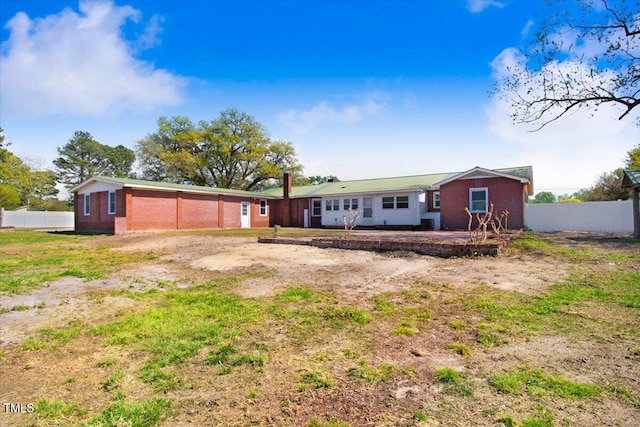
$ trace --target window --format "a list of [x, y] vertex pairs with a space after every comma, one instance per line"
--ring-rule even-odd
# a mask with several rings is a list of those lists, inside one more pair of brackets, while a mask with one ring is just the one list
[[321, 216], [321, 199], [313, 199], [312, 202], [312, 216], [317, 217]]
[[479, 212], [481, 213], [486, 212], [488, 201], [488, 188], [484, 187], [485, 188], [473, 188], [469, 189], [469, 208], [472, 213]]
[[108, 194], [108, 214], [112, 215], [116, 213], [116, 195], [115, 191], [110, 191]]
[[373, 212], [372, 205], [372, 198], [363, 198], [363, 218], [372, 218], [372, 210]]
[[358, 208], [358, 200], [357, 198], [355, 199], [351, 199], [351, 209], [353, 210], [357, 210]]
[[396, 208], [399, 209], [404, 209], [409, 207], [409, 197], [407, 196], [400, 196], [396, 197]]
[[85, 194], [84, 197], [84, 215], [86, 216], [90, 215], [90, 194]]
[[265, 200], [260, 200], [260, 216], [266, 216], [267, 214], [267, 201]]
[[434, 192], [433, 195], [433, 208], [435, 209], [439, 209], [440, 207], [440, 192]]
[[347, 210], [351, 209], [351, 199], [344, 199], [343, 202], [343, 210]]
[[241, 205], [241, 209], [242, 211], [241, 215], [243, 216], [247, 216], [249, 211], [248, 212], [249, 205], [248, 203], [244, 203], [244, 201]]
[[326, 211], [330, 211], [332, 210], [336, 211], [340, 210], [340, 200], [338, 199], [334, 199], [336, 200], [326, 200], [325, 203], [325, 209]]
[[399, 196], [395, 197], [382, 197], [382, 205], [383, 209], [393, 209], [395, 208], [400, 209], [404, 209], [409, 207], [409, 196]]

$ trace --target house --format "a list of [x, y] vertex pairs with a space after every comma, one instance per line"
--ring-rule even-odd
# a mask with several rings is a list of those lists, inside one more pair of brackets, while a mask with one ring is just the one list
[[334, 181], [316, 185], [293, 187], [291, 174], [284, 174], [284, 187], [260, 192], [254, 192], [197, 186], [172, 184], [120, 178], [94, 177], [72, 189], [75, 199], [75, 222], [77, 231], [120, 233], [137, 230], [164, 229], [264, 227], [279, 225], [287, 227], [342, 227], [344, 215], [351, 209], [360, 213], [357, 223], [358, 227], [450, 230], [467, 228], [468, 218], [465, 207], [474, 212], [485, 212], [488, 204], [493, 202], [496, 212], [509, 211], [509, 228], [518, 229], [525, 226], [525, 205], [527, 196], [533, 192], [532, 167], [524, 167], [492, 170], [478, 167], [463, 172], [345, 181]]
[[236, 228], [269, 227], [269, 203], [273, 200], [269, 195], [252, 192], [199, 186], [173, 184], [130, 179], [107, 177], [93, 177], [72, 189], [75, 202], [75, 230], [82, 232], [101, 232], [119, 234], [129, 231], [144, 230], [190, 229], [205, 228]]
[[356, 224], [361, 227], [395, 228], [466, 229], [468, 225], [468, 215], [463, 208], [468, 207], [472, 213], [485, 212], [488, 204], [493, 202], [495, 212], [509, 211], [509, 227], [515, 229], [523, 228], [525, 224], [525, 205], [528, 195], [533, 193], [533, 183], [532, 166], [493, 170], [477, 167], [464, 172], [435, 174], [347, 181], [337, 181], [308, 186], [292, 187], [290, 175], [285, 175], [285, 187], [267, 190], [265, 194], [273, 197], [270, 225], [280, 224], [284, 226], [307, 227], [340, 227], [343, 223], [343, 216], [351, 209], [361, 212]]

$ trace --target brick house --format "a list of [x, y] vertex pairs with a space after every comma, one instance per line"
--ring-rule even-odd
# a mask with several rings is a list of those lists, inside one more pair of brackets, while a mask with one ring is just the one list
[[75, 230], [82, 232], [102, 232], [120, 234], [128, 231], [145, 230], [216, 228], [235, 228], [268, 227], [271, 196], [253, 192], [206, 187], [174, 184], [108, 177], [93, 177], [72, 189], [75, 202]]
[[533, 192], [532, 167], [526, 167], [491, 170], [477, 167], [465, 172], [418, 175], [414, 176], [331, 182], [315, 185], [293, 187], [290, 173], [284, 176], [284, 187], [271, 189], [263, 192], [254, 192], [116, 178], [94, 177], [72, 189], [74, 195], [76, 231], [119, 233], [136, 230], [169, 229], [267, 227], [277, 225], [288, 227], [341, 227], [344, 215], [351, 209], [361, 212], [356, 224], [360, 227], [387, 228], [466, 229], [468, 222], [467, 207], [473, 212], [484, 212], [488, 203], [494, 203], [496, 213], [509, 210], [509, 228], [518, 229], [525, 226], [525, 205], [527, 196]]
[[305, 227], [340, 227], [349, 208], [359, 210], [361, 215], [357, 222], [358, 227], [389, 228], [418, 228], [455, 230], [468, 228], [468, 215], [463, 208], [468, 207], [473, 213], [484, 212], [488, 203], [493, 203], [495, 212], [509, 211], [509, 227], [513, 229], [523, 228], [525, 224], [525, 205], [528, 195], [533, 193], [532, 167], [522, 167], [493, 170], [477, 167], [464, 172], [432, 174], [388, 178], [329, 182], [317, 185], [291, 187], [291, 177], [285, 176], [285, 187], [267, 190], [263, 193], [273, 197], [270, 225]]

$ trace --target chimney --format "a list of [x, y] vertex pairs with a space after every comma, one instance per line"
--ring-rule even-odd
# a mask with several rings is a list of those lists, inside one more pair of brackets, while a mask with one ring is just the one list
[[282, 226], [290, 226], [290, 203], [289, 196], [292, 190], [292, 178], [291, 173], [285, 172], [283, 178], [283, 191], [282, 214]]
[[292, 189], [292, 177], [290, 173], [289, 172], [285, 172], [283, 178], [283, 196], [284, 200], [288, 200], [289, 198], [289, 194], [291, 193]]

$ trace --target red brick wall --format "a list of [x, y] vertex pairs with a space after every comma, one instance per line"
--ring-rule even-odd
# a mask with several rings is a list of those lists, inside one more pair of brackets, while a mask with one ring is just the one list
[[266, 200], [267, 205], [266, 216], [260, 216], [260, 199], [255, 199], [251, 201], [251, 226], [256, 228], [261, 227], [269, 227], [269, 216], [271, 212], [272, 208], [272, 200]]
[[172, 229], [177, 229], [177, 194], [172, 192], [163, 192], [133, 189], [131, 193], [131, 208], [128, 212], [130, 219], [128, 226], [128, 230]]
[[222, 228], [241, 228], [241, 199], [228, 196], [224, 196], [224, 218]]
[[[78, 231], [93, 232], [104, 232], [113, 233], [115, 228], [114, 224], [114, 220], [118, 212], [118, 202], [116, 199], [116, 215], [112, 214], [108, 214], [108, 191], [91, 193], [90, 198], [90, 215], [84, 215], [84, 205], [85, 199], [84, 194], [74, 194], [75, 206], [75, 228]], [[116, 198], [118, 198], [118, 192], [116, 192]]]
[[202, 195], [183, 193], [182, 195], [181, 212], [179, 228], [203, 228], [218, 227], [218, 202], [217, 197]]
[[76, 231], [121, 233], [137, 230], [183, 229], [196, 228], [239, 228], [241, 224], [241, 201], [251, 202], [251, 227], [269, 227], [270, 215], [273, 208], [271, 201], [268, 201], [267, 216], [260, 216], [260, 200], [239, 197], [168, 192], [127, 188], [116, 192], [116, 214], [108, 215], [108, 191], [91, 194], [91, 215], [84, 216], [84, 196], [75, 194], [75, 217]]
[[425, 197], [425, 201], [427, 205], [427, 211], [432, 212], [437, 212], [441, 209], [439, 208], [434, 208], [433, 203], [433, 194], [437, 191], [427, 191]]
[[488, 187], [488, 201], [494, 204], [494, 212], [500, 214], [504, 209], [510, 212], [508, 219], [508, 228], [513, 229], [519, 229], [524, 227], [524, 212], [525, 186], [516, 180], [499, 177], [497, 178], [482, 178], [466, 180], [462, 179], [443, 185], [440, 190], [441, 196], [441, 226], [443, 230], [467, 229], [469, 217], [464, 208], [469, 206], [469, 188]]
[[[270, 220], [269, 224], [272, 228], [276, 224], [288, 227], [304, 227], [304, 210], [308, 208], [310, 216], [310, 198], [297, 198], [289, 200], [289, 212], [290, 216], [288, 224], [285, 224], [282, 213], [283, 209], [284, 200], [271, 200], [269, 201], [271, 209]], [[310, 227], [320, 228], [321, 224], [321, 217], [311, 217]]]

